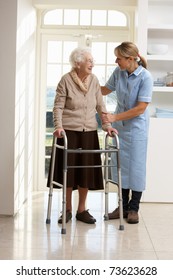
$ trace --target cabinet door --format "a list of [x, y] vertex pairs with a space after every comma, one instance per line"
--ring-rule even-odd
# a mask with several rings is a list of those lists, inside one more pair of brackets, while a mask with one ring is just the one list
[[149, 141], [148, 146], [147, 169], [147, 178], [146, 189], [143, 194], [143, 202], [173, 202], [173, 119], [163, 119], [151, 118], [150, 120]]

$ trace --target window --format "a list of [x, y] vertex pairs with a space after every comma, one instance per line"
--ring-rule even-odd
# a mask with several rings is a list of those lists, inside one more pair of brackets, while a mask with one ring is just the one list
[[44, 14], [43, 23], [45, 26], [48, 25], [68, 25], [73, 26], [71, 25], [88, 26], [104, 26], [112, 27], [110, 26], [116, 27], [120, 26], [123, 27], [127, 27], [128, 25], [127, 16], [122, 12], [114, 10], [88, 10], [68, 9], [55, 9], [57, 10], [52, 10], [48, 11]]

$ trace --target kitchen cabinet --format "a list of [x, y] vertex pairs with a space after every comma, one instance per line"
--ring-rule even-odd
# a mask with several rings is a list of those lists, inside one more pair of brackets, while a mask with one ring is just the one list
[[143, 193], [142, 201], [147, 202], [164, 202], [168, 203], [173, 202], [173, 119], [163, 119], [151, 118], [150, 120], [149, 141], [148, 145], [147, 168], [147, 180], [146, 189]]
[[[165, 85], [161, 86], [154, 86], [153, 91], [153, 99], [150, 105], [150, 116], [151, 114], [149, 133], [148, 153], [147, 162], [147, 179], [146, 190], [143, 194], [142, 202], [173, 202], [173, 118], [155, 118], [155, 111], [156, 107], [169, 109], [173, 110], [173, 87], [169, 87]], [[168, 71], [169, 72], [173, 72], [173, 19], [172, 15], [173, 7], [173, 1], [161, 1], [157, 0], [153, 1], [148, 0], [148, 26], [147, 45], [154, 44], [164, 44], [168, 45], [168, 49], [166, 53], [147, 55], [148, 69], [151, 73], [154, 81], [164, 81]]]

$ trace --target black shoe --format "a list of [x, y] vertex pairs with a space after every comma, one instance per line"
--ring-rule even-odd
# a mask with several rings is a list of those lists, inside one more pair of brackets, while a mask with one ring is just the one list
[[76, 219], [88, 224], [94, 224], [96, 221], [96, 219], [91, 215], [90, 214], [88, 211], [89, 210], [84, 210], [83, 212], [79, 213], [77, 211], [76, 215]]
[[[67, 224], [70, 219], [71, 221], [72, 215], [72, 214], [68, 209], [66, 212], [66, 222]], [[62, 224], [62, 215], [61, 215], [58, 220], [58, 223], [61, 224]]]

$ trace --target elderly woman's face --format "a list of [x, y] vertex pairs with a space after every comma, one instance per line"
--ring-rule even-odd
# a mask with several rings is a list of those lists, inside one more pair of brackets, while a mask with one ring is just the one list
[[85, 56], [85, 60], [84, 62], [80, 62], [79, 65], [79, 72], [81, 72], [85, 74], [86, 75], [87, 75], [91, 74], [93, 66], [94, 66], [93, 58], [91, 54], [86, 54]]

